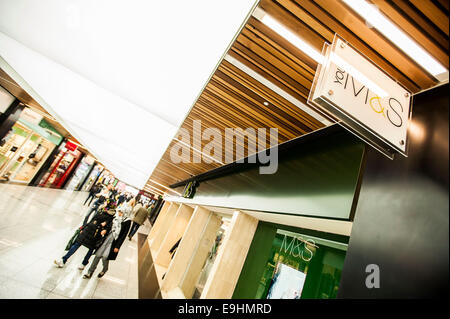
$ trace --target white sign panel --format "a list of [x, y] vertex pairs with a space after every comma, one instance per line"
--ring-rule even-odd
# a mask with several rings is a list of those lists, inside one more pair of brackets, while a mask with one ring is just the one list
[[326, 47], [323, 63], [319, 66], [309, 98], [308, 103], [326, 115], [337, 121], [342, 125], [388, 156], [392, 158], [394, 153], [399, 153], [406, 156], [407, 150], [407, 129], [410, 116], [411, 94], [403, 87], [373, 63], [336, 35], [333, 44]]
[[28, 108], [24, 108], [20, 115], [20, 118], [30, 123], [38, 125], [42, 119], [44, 117]]

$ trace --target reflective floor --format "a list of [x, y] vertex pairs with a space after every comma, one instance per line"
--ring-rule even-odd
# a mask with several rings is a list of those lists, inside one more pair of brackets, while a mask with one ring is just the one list
[[[85, 247], [81, 246], [68, 261], [64, 268], [56, 268], [52, 261], [62, 257], [65, 253], [64, 249], [75, 230], [81, 223], [88, 209], [83, 203], [88, 193], [0, 184], [0, 298], [92, 298], [96, 299], [105, 298], [138, 298], [137, 257], [137, 233], [131, 242], [127, 238], [123, 244], [116, 260], [110, 262], [109, 269], [105, 276], [99, 279], [97, 275], [101, 269], [101, 261], [91, 279], [82, 279], [83, 271], [77, 269], [87, 251]], [[148, 233], [149, 224], [140, 227], [139, 232]]]

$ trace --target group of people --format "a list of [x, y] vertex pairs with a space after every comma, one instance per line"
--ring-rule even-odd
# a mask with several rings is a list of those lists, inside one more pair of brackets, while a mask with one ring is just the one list
[[95, 199], [84, 219], [81, 226], [77, 230], [66, 247], [67, 253], [59, 260], [54, 261], [57, 267], [62, 268], [73, 254], [82, 246], [88, 247], [88, 251], [78, 269], [83, 270], [89, 263], [90, 256], [94, 255], [94, 259], [86, 273], [82, 277], [86, 279], [91, 278], [101, 259], [104, 267], [98, 275], [99, 279], [107, 272], [109, 265], [109, 261], [116, 259], [120, 249], [126, 237], [131, 240], [134, 235], [150, 214], [155, 205], [143, 204], [140, 200], [140, 196], [133, 197], [128, 194], [121, 193], [111, 185], [106, 186], [99, 184], [95, 184], [92, 188], [84, 204], [89, 201], [89, 205]]

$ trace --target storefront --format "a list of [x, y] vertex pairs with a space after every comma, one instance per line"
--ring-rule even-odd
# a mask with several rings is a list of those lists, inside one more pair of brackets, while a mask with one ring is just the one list
[[89, 191], [96, 182], [104, 169], [104, 167], [100, 164], [95, 164], [87, 179], [86, 180], [81, 189], [81, 191]]
[[118, 181], [116, 185], [116, 189], [120, 192], [125, 192], [126, 188], [127, 185], [124, 183], [120, 181]]
[[[344, 242], [327, 239], [329, 234], [299, 229], [290, 229], [285, 226], [266, 223], [260, 223], [255, 233], [255, 237], [262, 240], [254, 240], [250, 248], [238, 282], [233, 294], [233, 298], [268, 299], [300, 299], [304, 298], [325, 299], [336, 298], [339, 287], [347, 247], [346, 238], [341, 238]], [[262, 262], [266, 257], [266, 263]]]
[[80, 160], [83, 154], [79, 149], [78, 151], [77, 145], [70, 141], [66, 141], [60, 146], [59, 151], [52, 163], [47, 171], [41, 179], [39, 183], [39, 187], [56, 188], [63, 188], [66, 182], [70, 176], [76, 166]]
[[148, 191], [141, 190], [137, 193], [140, 195], [140, 199], [143, 203], [144, 204], [148, 204], [150, 205], [156, 202], [157, 198], [152, 194], [147, 192]]
[[10, 182], [24, 184], [28, 184], [38, 172], [41, 167], [50, 155], [55, 147], [61, 142], [62, 136], [48, 123], [38, 114], [26, 108], [21, 114], [20, 118], [12, 127], [7, 136], [3, 139], [4, 143], [0, 148], [0, 180]]
[[65, 188], [68, 190], [80, 190], [81, 186], [82, 186], [86, 179], [86, 178], [91, 171], [95, 163], [95, 159], [91, 156], [89, 155], [85, 155], [81, 160], [78, 165], [71, 178], [68, 180], [67, 185]]
[[98, 179], [98, 183], [100, 183], [106, 186], [112, 184], [115, 186], [114, 182], [116, 181], [116, 185], [117, 183], [117, 182], [114, 176], [111, 172], [106, 169], [104, 169], [101, 173]]

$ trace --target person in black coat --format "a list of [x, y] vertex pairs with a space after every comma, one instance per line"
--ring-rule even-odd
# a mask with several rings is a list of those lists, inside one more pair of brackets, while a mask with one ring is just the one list
[[111, 228], [111, 224], [115, 214], [115, 210], [112, 209], [98, 214], [97, 213], [87, 225], [83, 226], [77, 238], [70, 248], [66, 255], [65, 255], [59, 260], [55, 260], [54, 262], [60, 269], [64, 266], [69, 258], [77, 251], [79, 247], [83, 245], [89, 249], [86, 255], [83, 260], [82, 264], [78, 267], [81, 271], [89, 263], [89, 259], [93, 253], [103, 242]]
[[101, 191], [101, 186], [97, 184], [96, 184], [90, 189], [89, 194], [83, 205], [84, 206], [89, 200], [88, 206], [90, 205], [95, 196], [95, 195]]
[[81, 231], [76, 241], [77, 242], [91, 250], [94, 250], [100, 246], [105, 236], [111, 228], [111, 222], [114, 216], [115, 211], [111, 209], [94, 216], [93, 220], [84, 227]]
[[126, 195], [124, 193], [120, 193], [120, 194], [117, 199], [117, 206], [120, 206], [122, 203], [126, 201]]

